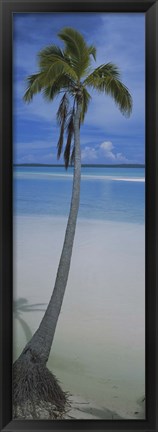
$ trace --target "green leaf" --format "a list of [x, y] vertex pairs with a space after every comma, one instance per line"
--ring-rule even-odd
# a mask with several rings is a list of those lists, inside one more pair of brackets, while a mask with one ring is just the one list
[[117, 66], [111, 63], [108, 63], [97, 68], [85, 79], [84, 84], [91, 87], [96, 90], [100, 92], [104, 92], [112, 97], [122, 113], [127, 116], [131, 115], [132, 109], [132, 98], [127, 87], [120, 81], [120, 74]]
[[64, 59], [64, 55], [62, 51], [58, 46], [54, 45], [50, 45], [41, 50], [38, 54], [38, 61], [40, 68], [45, 68], [49, 67], [50, 63], [51, 65], [53, 61], [54, 63], [54, 59]]
[[28, 86], [23, 98], [25, 102], [27, 102], [29, 103], [32, 99], [34, 95], [41, 91], [41, 90], [43, 86], [43, 82], [44, 78], [43, 73], [38, 73], [30, 76], [29, 75], [26, 81], [27, 81]]
[[89, 52], [89, 49], [93, 51], [94, 54], [94, 50], [90, 49], [87, 45], [83, 37], [79, 32], [72, 28], [67, 27], [62, 30], [58, 35], [64, 42], [65, 44], [65, 53], [70, 62], [73, 69], [76, 73], [78, 78], [79, 79], [86, 74], [86, 71], [90, 64], [90, 56], [91, 52]]
[[64, 60], [58, 59], [54, 59], [54, 60], [47, 68], [46, 66], [44, 70], [41, 71], [44, 73], [44, 82], [45, 86], [49, 85], [53, 85], [53, 84], [59, 76], [69, 76], [72, 80], [76, 80], [77, 79], [77, 75], [70, 65]]
[[91, 46], [90, 45], [88, 49], [90, 56], [91, 54], [96, 62], [96, 48], [92, 45]]

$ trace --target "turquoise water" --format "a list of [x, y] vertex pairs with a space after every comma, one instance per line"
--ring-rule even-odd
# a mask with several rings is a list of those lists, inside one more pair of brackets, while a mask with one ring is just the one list
[[[145, 170], [142, 168], [104, 168], [82, 167], [81, 193], [79, 215], [80, 218], [86, 218], [137, 223], [144, 224], [145, 214]], [[20, 215], [33, 215], [66, 216], [68, 215], [71, 196], [73, 172], [72, 167], [67, 171], [62, 167], [16, 167], [14, 170], [14, 186], [13, 190], [14, 196], [14, 213]]]

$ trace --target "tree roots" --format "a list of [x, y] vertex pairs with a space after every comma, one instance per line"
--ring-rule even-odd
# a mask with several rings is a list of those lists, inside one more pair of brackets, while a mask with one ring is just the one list
[[68, 408], [68, 394], [62, 390], [56, 378], [41, 361], [37, 354], [29, 348], [23, 352], [13, 366], [13, 419], [52, 419], [63, 418], [64, 415]]

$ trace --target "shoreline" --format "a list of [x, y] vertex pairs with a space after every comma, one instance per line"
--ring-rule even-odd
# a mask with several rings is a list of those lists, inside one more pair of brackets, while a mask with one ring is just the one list
[[[78, 216], [77, 222], [77, 226], [79, 225], [86, 224], [95, 225], [95, 227], [108, 225], [112, 227], [113, 224], [113, 226], [118, 224], [119, 226], [124, 225], [125, 229], [127, 226], [132, 228], [136, 226], [145, 228], [145, 222], [140, 222], [136, 221], [132, 222], [127, 220], [123, 221], [124, 220], [114, 220], [98, 218], [86, 217]], [[14, 213], [13, 216], [13, 222], [16, 224], [18, 220], [29, 222], [33, 221], [37, 218], [38, 221], [46, 220], [45, 221], [57, 223], [66, 225], [68, 220], [68, 215], [58, 215], [60, 216], [45, 214], [44, 213], [36, 214], [37, 213], [31, 214], [22, 213], [20, 214]]]
[[[138, 182], [145, 183], [145, 177], [120, 177], [104, 175], [98, 175], [82, 174], [81, 172], [81, 180], [95, 180], [114, 181], [133, 182]], [[32, 174], [32, 178], [41, 177], [39, 178], [43, 177], [43, 180], [47, 178], [70, 179], [68, 180], [73, 179], [73, 172], [72, 174], [64, 173], [66, 174], [59, 173], [61, 174], [55, 173], [43, 173], [45, 172], [39, 173], [30, 172], [28, 173], [30, 174], [24, 173], [21, 174], [20, 172], [18, 173], [14, 173], [14, 177], [17, 178], [27, 178], [29, 174], [29, 178], [30, 179], [31, 178], [31, 174]]]

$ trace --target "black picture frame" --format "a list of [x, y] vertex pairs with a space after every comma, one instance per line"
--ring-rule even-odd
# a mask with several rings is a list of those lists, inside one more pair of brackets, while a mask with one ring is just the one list
[[[158, 291], [157, 287], [158, 233], [158, 0], [100, 0], [99, 2], [91, 0], [70, 1], [34, 0], [23, 1], [1, 0], [1, 39], [1, 53], [0, 86], [1, 102], [0, 155], [0, 267], [0, 309], [0, 339], [1, 343], [0, 356], [0, 381], [1, 385], [0, 402], [1, 430], [6, 432], [17, 431], [38, 431], [55, 430], [59, 431], [68, 430], [90, 430], [97, 431], [102, 430], [111, 431], [115, 430], [124, 431], [137, 431], [156, 432], [158, 428]], [[146, 420], [89, 420], [35, 421], [31, 420], [21, 421], [12, 420], [12, 305], [13, 301], [12, 294], [13, 268], [12, 259], [13, 255], [12, 200], [12, 12], [53, 12], [56, 11], [87, 12], [144, 12], [146, 16]]]

